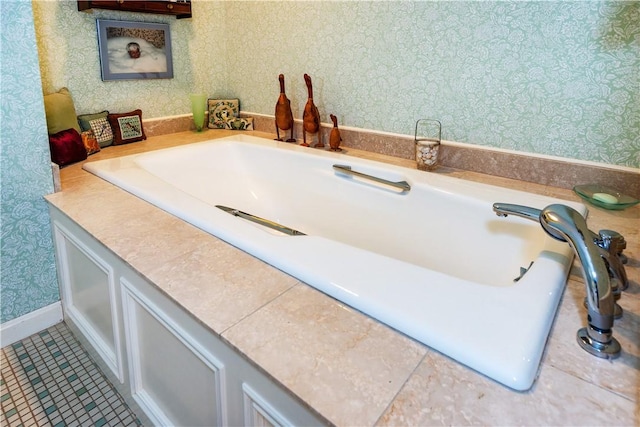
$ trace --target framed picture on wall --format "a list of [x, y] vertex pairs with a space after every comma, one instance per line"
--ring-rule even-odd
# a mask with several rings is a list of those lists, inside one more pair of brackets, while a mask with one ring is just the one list
[[170, 24], [110, 20], [98, 19], [97, 23], [98, 41], [102, 81], [142, 79], [158, 79], [173, 78], [173, 71], [170, 29]]

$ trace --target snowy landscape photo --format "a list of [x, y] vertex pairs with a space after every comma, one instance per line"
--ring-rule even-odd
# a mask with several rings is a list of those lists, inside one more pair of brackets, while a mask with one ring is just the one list
[[165, 24], [104, 20], [97, 20], [102, 80], [150, 79], [155, 78], [173, 78], [169, 25]]

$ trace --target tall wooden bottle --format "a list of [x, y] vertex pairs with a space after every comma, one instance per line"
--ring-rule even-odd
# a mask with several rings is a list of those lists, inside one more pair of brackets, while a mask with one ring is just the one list
[[333, 151], [343, 151], [339, 146], [342, 141], [341, 135], [338, 126], [337, 117], [330, 113], [330, 117], [333, 123], [333, 127], [330, 133], [329, 141], [330, 149]]
[[285, 91], [284, 74], [279, 74], [280, 92], [275, 108], [275, 124], [277, 137], [276, 140], [281, 141], [284, 139], [280, 137], [280, 130], [284, 130], [283, 135], [287, 130], [291, 130], [290, 138], [285, 141], [290, 142], [296, 142], [294, 135], [294, 121], [289, 99], [286, 97]]
[[318, 132], [318, 142], [314, 147], [325, 147], [322, 142], [321, 133], [319, 133], [320, 125], [320, 115], [318, 110], [313, 101], [313, 91], [311, 77], [307, 74], [303, 74], [308, 91], [308, 99], [303, 112], [303, 141], [302, 146], [309, 146], [306, 140], [307, 133], [314, 135]]

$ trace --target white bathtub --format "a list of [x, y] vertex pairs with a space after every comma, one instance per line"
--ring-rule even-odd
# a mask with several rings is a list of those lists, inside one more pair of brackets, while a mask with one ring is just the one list
[[[516, 203], [541, 208], [558, 200], [371, 161], [242, 135], [119, 158], [86, 163], [83, 168], [261, 259], [345, 303], [484, 374], [516, 390], [527, 390], [533, 383], [573, 256], [568, 244], [548, 238], [539, 224], [516, 217], [498, 218], [491, 209], [494, 202]], [[409, 192], [333, 170], [333, 164], [349, 165], [356, 171], [393, 181], [406, 181], [412, 186]], [[288, 235], [224, 211], [217, 206], [225, 206], [284, 225], [305, 235]], [[518, 282], [513, 280], [534, 260], [532, 267]], [[561, 201], [584, 213], [586, 209], [580, 204]]]

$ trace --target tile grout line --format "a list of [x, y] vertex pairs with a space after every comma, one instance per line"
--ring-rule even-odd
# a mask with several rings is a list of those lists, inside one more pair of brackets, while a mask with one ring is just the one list
[[[16, 370], [14, 364], [7, 358], [4, 359], [7, 360], [9, 369], [12, 376], [15, 381], [14, 388], [12, 391], [9, 384], [5, 382], [6, 390], [10, 397], [13, 408], [11, 410], [16, 409], [15, 413], [8, 417], [7, 416], [3, 405], [2, 412], [3, 418], [11, 425], [15, 424], [10, 419], [16, 414], [21, 423], [28, 420], [23, 420], [22, 414], [17, 410], [16, 399], [14, 390], [19, 390], [18, 397], [23, 397], [27, 403], [29, 408], [29, 414], [31, 419], [35, 420], [37, 419], [32, 409], [32, 405], [35, 406], [39, 405], [39, 401], [31, 403], [31, 399], [26, 400], [26, 396], [30, 395], [29, 391], [35, 394], [35, 390], [30, 381], [23, 383], [19, 380], [19, 374]], [[9, 351], [11, 352], [22, 369], [21, 359], [16, 350], [16, 346], [8, 346]], [[24, 348], [24, 344], [20, 343], [20, 347]], [[27, 352], [25, 353], [29, 359], [31, 359]], [[28, 376], [26, 373], [25, 377], [28, 381]], [[6, 356], [6, 352], [3, 348], [3, 352]], [[30, 389], [28, 392], [25, 388]]]
[[[84, 425], [105, 426], [109, 425], [140, 426], [140, 422], [120, 395], [63, 322], [1, 349], [2, 373], [1, 395], [3, 398], [1, 419], [3, 425], [16, 426], [50, 425], [55, 427]], [[11, 411], [10, 417], [5, 416]]]

